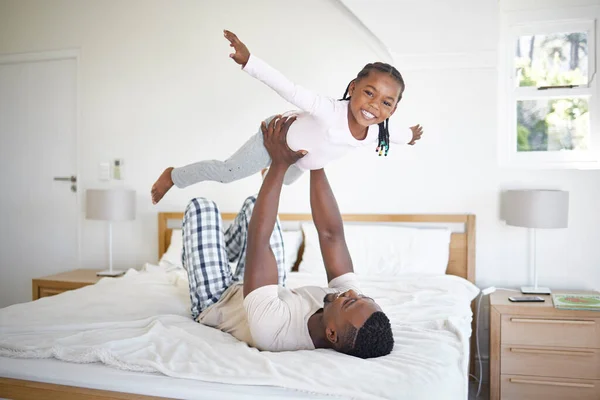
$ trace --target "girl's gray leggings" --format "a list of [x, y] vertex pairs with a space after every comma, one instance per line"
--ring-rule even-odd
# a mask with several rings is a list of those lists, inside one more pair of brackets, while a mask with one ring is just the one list
[[[230, 157], [226, 161], [214, 160], [205, 160], [178, 168], [174, 168], [171, 173], [171, 177], [173, 182], [177, 187], [182, 188], [204, 181], [215, 181], [223, 183], [228, 183], [245, 178], [257, 173], [271, 164], [271, 159], [264, 145], [262, 131], [260, 130], [254, 135], [240, 148]], [[284, 184], [289, 185], [296, 181], [305, 172], [294, 164], [289, 167], [284, 178]], [[271, 116], [264, 122], [269, 123], [272, 118]]]

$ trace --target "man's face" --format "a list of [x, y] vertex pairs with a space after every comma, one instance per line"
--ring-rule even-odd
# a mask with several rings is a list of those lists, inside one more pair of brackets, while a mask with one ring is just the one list
[[372, 298], [361, 295], [352, 290], [341, 293], [331, 293], [326, 295], [324, 299], [323, 317], [325, 323], [327, 338], [334, 343], [339, 334], [350, 324], [358, 330], [362, 327], [367, 319], [375, 312], [382, 310]]

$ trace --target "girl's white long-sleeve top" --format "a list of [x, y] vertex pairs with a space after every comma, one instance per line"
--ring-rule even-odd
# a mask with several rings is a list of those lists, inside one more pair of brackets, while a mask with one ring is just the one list
[[[359, 140], [353, 137], [348, 125], [348, 110], [349, 102], [345, 100], [337, 100], [317, 94], [299, 85], [294, 84], [281, 73], [254, 55], [251, 55], [243, 70], [253, 77], [261, 81], [274, 90], [284, 99], [302, 110], [297, 115], [297, 119], [291, 126], [287, 135], [288, 146], [294, 151], [305, 150], [309, 153], [295, 163], [302, 170], [310, 170], [323, 168], [330, 162], [343, 156], [353, 149], [361, 146], [370, 145], [375, 149], [379, 132], [379, 125], [369, 126], [365, 139]], [[390, 123], [389, 131], [391, 143], [406, 144], [412, 139], [412, 132], [406, 127], [396, 127]]]

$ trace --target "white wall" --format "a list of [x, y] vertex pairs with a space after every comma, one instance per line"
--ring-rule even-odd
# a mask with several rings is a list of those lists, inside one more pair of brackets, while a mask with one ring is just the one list
[[[408, 88], [404, 110], [424, 123], [428, 135], [412, 155], [415, 159], [406, 164], [414, 173], [402, 177], [402, 189], [393, 190], [395, 197], [384, 201], [387, 210], [395, 212], [418, 210], [424, 212], [471, 212], [477, 215], [477, 281], [480, 286], [517, 286], [528, 280], [527, 233], [524, 229], [504, 226], [498, 219], [498, 191], [508, 188], [558, 188], [570, 191], [570, 229], [538, 232], [538, 265], [540, 269], [540, 283], [551, 287], [592, 289], [600, 286], [600, 171], [555, 170], [541, 171], [499, 169], [497, 157], [497, 74], [496, 67], [500, 11], [570, 4], [559, 0], [550, 2], [522, 1], [464, 0], [447, 2], [429, 1], [343, 0], [372, 31], [386, 42], [396, 56], [396, 66], [404, 73]], [[576, 6], [600, 4], [598, 0], [580, 0]], [[387, 17], [380, 12], [385, 8]]]
[[[258, 190], [259, 176], [228, 185], [205, 183], [183, 190], [173, 189], [157, 207], [151, 205], [148, 193], [153, 182], [163, 168], [208, 158], [225, 158], [255, 131], [261, 119], [290, 107], [276, 95], [244, 74], [227, 56], [230, 50], [221, 34], [223, 27], [235, 31], [251, 49], [297, 82], [331, 96], [341, 96], [347, 84], [364, 64], [379, 57], [342, 12], [328, 1], [159, 1], [1, 0], [0, 5], [0, 54], [68, 48], [81, 48], [79, 175], [81, 189], [104, 185], [97, 179], [99, 163], [118, 157], [125, 159], [125, 182], [111, 182], [138, 190], [138, 220], [116, 227], [115, 262], [118, 267], [140, 267], [144, 261], [157, 261], [156, 212], [182, 209], [192, 196], [207, 196], [217, 201], [224, 211], [236, 211], [245, 196]], [[526, 230], [505, 226], [497, 219], [499, 191], [508, 187], [557, 188], [571, 191], [570, 229], [538, 232], [538, 261], [541, 284], [557, 288], [600, 289], [600, 171], [535, 171], [499, 169], [497, 159], [497, 74], [495, 69], [499, 12], [496, 0], [424, 1], [350, 0], [345, 1], [393, 50], [408, 87], [398, 112], [403, 123], [421, 122], [427, 130], [422, 142], [413, 148], [392, 147], [388, 159], [377, 158], [372, 149], [365, 149], [330, 166], [328, 172], [342, 212], [411, 213], [472, 213], [477, 215], [477, 285], [516, 286], [528, 282]], [[100, 267], [105, 259], [105, 240], [99, 224], [82, 221], [82, 267]], [[309, 212], [307, 176], [284, 191], [280, 209], [285, 212]]]
[[[256, 132], [262, 119], [270, 115], [287, 110], [290, 106], [265, 87], [242, 72], [228, 57], [230, 49], [221, 31], [226, 27], [239, 34], [252, 50], [297, 81], [335, 97], [341, 96], [347, 84], [365, 64], [376, 57], [342, 13], [328, 1], [287, 2], [285, 12], [277, 1], [254, 1], [251, 6], [242, 1], [108, 1], [104, 2], [57, 0], [51, 1], [1, 1], [0, 8], [0, 54], [70, 48], [81, 50], [80, 79], [79, 185], [81, 189], [106, 185], [98, 179], [99, 163], [119, 157], [124, 159], [125, 181], [110, 183], [132, 187], [138, 191], [138, 218], [134, 224], [119, 224], [115, 229], [115, 267], [139, 267], [146, 261], [157, 261], [156, 212], [168, 210], [183, 210], [189, 198], [201, 195], [216, 199], [224, 211], [236, 211], [246, 196], [257, 192], [260, 184], [258, 176], [226, 186], [209, 183], [184, 190], [172, 190], [157, 207], [152, 206], [149, 195], [151, 185], [165, 167], [210, 158], [224, 159]], [[85, 268], [102, 267], [106, 257], [105, 238], [102, 224], [82, 219], [82, 263]], [[287, 191], [282, 206], [282, 210], [308, 210], [307, 179]], [[307, 32], [307, 25], [315, 28]]]

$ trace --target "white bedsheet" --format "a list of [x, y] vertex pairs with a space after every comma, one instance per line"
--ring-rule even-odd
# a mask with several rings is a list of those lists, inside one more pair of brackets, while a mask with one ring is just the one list
[[79, 364], [50, 359], [21, 359], [0, 357], [0, 377], [95, 389], [169, 398], [197, 400], [246, 400], [267, 399], [279, 400], [283, 399], [298, 400], [338, 400], [344, 397], [317, 394], [270, 386], [235, 385], [203, 381], [192, 379], [182, 379], [170, 377], [159, 373], [142, 373], [122, 370], [108, 367], [100, 363], [84, 364]]
[[[468, 353], [471, 317], [470, 303], [479, 290], [463, 279], [451, 276], [428, 277], [420, 276], [404, 277], [386, 281], [362, 278], [361, 283], [364, 292], [377, 300], [392, 321], [396, 345], [390, 356], [372, 360], [361, 360], [328, 350], [303, 351], [278, 353], [260, 352], [245, 345], [229, 335], [193, 322], [189, 317], [189, 302], [187, 280], [183, 271], [166, 271], [152, 268], [146, 272], [129, 271], [122, 279], [102, 279], [98, 284], [34, 302], [16, 305], [0, 310], [0, 356], [24, 358], [50, 358], [81, 363], [99, 362], [128, 371], [159, 372], [167, 376], [230, 384], [274, 386], [322, 394], [338, 395], [361, 399], [391, 398], [396, 399], [467, 399]], [[291, 273], [287, 285], [325, 284], [316, 277]]]

